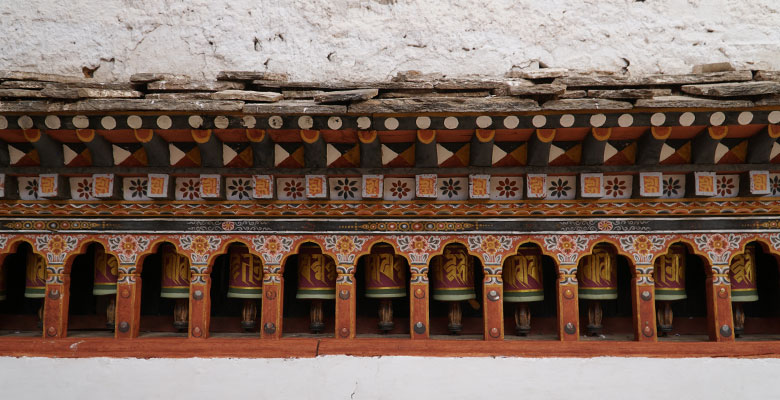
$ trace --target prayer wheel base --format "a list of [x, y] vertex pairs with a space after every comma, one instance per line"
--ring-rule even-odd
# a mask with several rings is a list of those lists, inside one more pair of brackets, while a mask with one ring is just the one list
[[600, 301], [595, 300], [589, 302], [588, 311], [588, 324], [586, 330], [588, 336], [597, 336], [602, 334], [603, 330], [602, 317], [603, 313]]
[[116, 303], [116, 299], [115, 295], [108, 295], [108, 304], [106, 307], [106, 316], [107, 318], [106, 323], [106, 327], [113, 330], [115, 327]]
[[322, 300], [312, 300], [310, 310], [310, 329], [311, 333], [318, 334], [324, 332], [325, 325], [323, 321], [323, 304]]
[[526, 303], [521, 303], [515, 306], [515, 315], [516, 329], [517, 335], [522, 336], [527, 336], [531, 329], [531, 317], [530, 306]]
[[673, 313], [670, 301], [659, 301], [660, 305], [657, 311], [658, 331], [660, 336], [665, 336], [672, 331]]
[[246, 331], [254, 331], [256, 328], [257, 302], [253, 299], [244, 299], [244, 303], [242, 311], [242, 316], [241, 327]]
[[394, 326], [393, 317], [392, 300], [388, 299], [383, 299], [380, 301], [379, 312], [379, 321], [378, 326], [379, 330], [383, 333], [387, 333], [393, 330]]
[[174, 328], [181, 332], [187, 331], [188, 325], [188, 319], [189, 309], [188, 298], [180, 298], [176, 300], [174, 311], [174, 320], [173, 324]]
[[743, 306], [741, 302], [733, 302], [734, 314], [734, 331], [735, 337], [740, 337], [744, 333], [745, 321], [745, 316]]
[[452, 301], [454, 302], [450, 302], [449, 314], [449, 318], [448, 329], [451, 334], [456, 335], [460, 333], [463, 328], [462, 321], [462, 317], [461, 302], [457, 301]]

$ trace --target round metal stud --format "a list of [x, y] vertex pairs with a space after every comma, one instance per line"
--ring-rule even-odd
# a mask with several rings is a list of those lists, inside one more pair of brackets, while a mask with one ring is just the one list
[[648, 291], [646, 290], [642, 292], [640, 296], [642, 300], [646, 301], [650, 301], [652, 297], [651, 293]]
[[126, 289], [122, 289], [121, 293], [120, 291], [120, 296], [123, 298], [129, 298], [130, 296], [130, 292], [129, 290], [125, 288]]
[[727, 291], [725, 288], [721, 287], [718, 292], [718, 297], [722, 298], [723, 299], [727, 298]]
[[426, 331], [425, 323], [424, 325], [423, 323], [418, 321], [414, 326], [414, 332], [418, 334], [424, 334]]
[[274, 323], [270, 322], [266, 322], [268, 323], [265, 323], [263, 328], [266, 334], [273, 334], [276, 332], [276, 328]]
[[55, 327], [49, 327], [47, 330], [47, 335], [51, 337], [53, 337], [57, 335], [57, 331]]
[[276, 291], [274, 290], [267, 290], [265, 296], [268, 300], [274, 300], [276, 297]]
[[124, 333], [128, 331], [129, 329], [129, 323], [125, 321], [123, 321], [119, 323], [119, 331]]
[[564, 327], [564, 332], [568, 334], [575, 334], [576, 332], [576, 328], [573, 323], [569, 322]]
[[498, 329], [494, 327], [490, 329], [489, 334], [492, 338], [496, 338], [500, 337], [500, 333]]
[[60, 292], [58, 289], [54, 289], [50, 291], [48, 297], [52, 300], [58, 300], [60, 297]]
[[649, 322], [646, 322], [646, 326], [643, 328], [642, 332], [645, 337], [653, 337], [654, 332], [653, 331], [651, 327], [649, 326]]
[[488, 299], [489, 300], [494, 302], [499, 300], [501, 298], [496, 290], [490, 290], [487, 295]]
[[730, 326], [725, 324], [720, 328], [720, 332], [723, 337], [730, 337], [732, 333], [732, 330]]
[[203, 292], [200, 290], [196, 290], [193, 295], [193, 298], [196, 300], [202, 300], [203, 298]]
[[201, 337], [202, 335], [202, 330], [198, 327], [197, 326], [193, 328], [192, 332], [192, 336], [195, 337]]
[[414, 292], [414, 294], [415, 298], [422, 299], [425, 297], [425, 292], [423, 289], [419, 288], [417, 288]]
[[339, 334], [341, 337], [345, 338], [349, 337], [350, 331], [348, 328], [344, 327], [340, 329]]
[[343, 300], [348, 300], [350, 297], [350, 291], [348, 290], [341, 290], [339, 293], [339, 298]]
[[574, 295], [573, 291], [572, 290], [567, 288], [564, 292], [563, 294], [566, 299], [573, 299]]

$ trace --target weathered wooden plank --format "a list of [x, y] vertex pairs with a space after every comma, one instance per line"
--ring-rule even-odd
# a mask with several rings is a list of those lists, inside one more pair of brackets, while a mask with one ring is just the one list
[[283, 96], [281, 93], [271, 92], [264, 92], [240, 90], [223, 90], [212, 94], [212, 98], [216, 100], [238, 100], [260, 102], [276, 102], [282, 100]]
[[755, 105], [758, 106], [775, 106], [780, 105], [780, 95], [776, 95], [774, 96], [767, 97], [757, 100], [756, 99]]
[[396, 91], [380, 92], [376, 98], [398, 98], [421, 97], [487, 97], [492, 95], [490, 91], [477, 90], [475, 91], [435, 91], [409, 90], [398, 90]]
[[50, 98], [61, 99], [101, 98], [139, 98], [143, 96], [143, 93], [133, 90], [102, 89], [98, 88], [71, 88], [55, 87], [50, 85], [41, 90], [42, 95]]
[[716, 63], [711, 63], [694, 65], [692, 69], [692, 73], [696, 74], [717, 72], [732, 71], [736, 69], [728, 62], [720, 62]]
[[500, 112], [533, 111], [540, 110], [535, 100], [510, 97], [490, 97], [488, 98], [418, 98], [396, 99], [374, 99], [350, 105], [348, 109], [348, 113], [412, 113], [435, 112], [455, 112], [459, 113], [474, 112]]
[[0, 101], [0, 112], [13, 112], [11, 113], [22, 112], [36, 113], [45, 112], [53, 112], [62, 111], [64, 104], [59, 102], [42, 101], [32, 100], [19, 100], [15, 101]]
[[325, 92], [314, 96], [315, 103], [339, 103], [363, 101], [373, 98], [378, 94], [378, 89], [357, 89], [355, 90]]
[[40, 90], [18, 89], [6, 89], [0, 88], [0, 98], [47, 98]]
[[44, 88], [50, 82], [26, 81], [5, 81], [0, 83], [0, 89], [22, 89], [39, 90]]
[[506, 77], [511, 78], [538, 79], [549, 79], [562, 77], [568, 74], [568, 70], [563, 68], [539, 68], [537, 69], [511, 69], [506, 75]]
[[553, 95], [557, 96], [563, 94], [566, 90], [566, 86], [558, 84], [538, 84], [532, 85], [518, 84], [512, 81], [508, 81], [508, 94], [515, 96], [545, 95]]
[[634, 105], [638, 108], [732, 108], [753, 107], [753, 102], [746, 100], [720, 100], [699, 98], [684, 96], [663, 96], [650, 99], [638, 99]]
[[290, 101], [284, 100], [274, 103], [254, 103], [244, 105], [243, 112], [247, 114], [303, 114], [316, 115], [339, 114], [345, 114], [347, 111], [347, 107], [342, 105], [325, 105], [317, 104], [312, 101], [296, 100]]
[[245, 84], [241, 82], [219, 81], [155, 81], [147, 84], [147, 89], [151, 91], [219, 91], [235, 89], [240, 90], [244, 89]]
[[618, 75], [591, 75], [569, 76], [555, 79], [554, 83], [560, 83], [570, 87], [637, 86], [674, 85], [724, 82], [735, 81], [749, 81], [753, 79], [751, 71], [730, 71], [699, 74], [666, 75], [662, 74], [651, 75], [640, 77], [630, 77]]
[[129, 81], [135, 83], [146, 83], [158, 81], [189, 81], [190, 77], [183, 75], [179, 75], [167, 73], [137, 73], [130, 76]]
[[672, 94], [671, 89], [620, 89], [616, 90], [587, 90], [587, 97], [610, 99], [637, 99], [650, 98], [662, 96], [669, 96]]
[[681, 87], [682, 91], [690, 94], [718, 97], [754, 96], [759, 95], [775, 94], [780, 93], [780, 82], [768, 81], [755, 81], [751, 82], [725, 83], [694, 85], [685, 85]]
[[780, 81], [780, 71], [772, 71], [762, 70], [756, 72], [754, 76], [754, 80], [759, 81]]
[[542, 108], [546, 110], [566, 111], [569, 110], [616, 110], [631, 109], [633, 104], [627, 102], [603, 99], [584, 98], [582, 99], [561, 99], [548, 101], [543, 104]]
[[476, 79], [443, 79], [439, 80], [433, 81], [433, 85], [434, 89], [439, 90], [491, 90], [506, 86], [506, 82], [502, 80]]
[[68, 83], [81, 82], [85, 80], [85, 78], [76, 76], [70, 76], [55, 74], [39, 73], [35, 72], [11, 71], [4, 70], [0, 72], [0, 81], [13, 80], [33, 81], [56, 82]]
[[[166, 100], [144, 99], [90, 99], [69, 103], [55, 103], [47, 106], [47, 111], [241, 111], [244, 106], [244, 101], [206, 100]], [[59, 104], [59, 106], [54, 106], [54, 104]]]
[[559, 98], [564, 99], [574, 99], [583, 98], [587, 97], [587, 91], [585, 90], [566, 90], [564, 93], [559, 96]]
[[289, 76], [285, 73], [281, 73], [257, 71], [220, 71], [217, 75], [217, 80], [224, 81], [248, 81], [259, 80], [282, 81], [287, 81]]
[[314, 96], [326, 92], [319, 90], [282, 90], [282, 94], [285, 99], [308, 99], [313, 100]]
[[285, 89], [286, 88], [309, 89], [334, 90], [371, 89], [395, 90], [406, 89], [434, 89], [432, 82], [356, 82], [340, 81], [318, 82], [287, 82], [263, 80], [255, 80], [251, 82], [254, 87], [263, 88]]
[[213, 92], [170, 92], [166, 93], [164, 92], [162, 93], [148, 93], [143, 97], [147, 99], [166, 100], [211, 100]]

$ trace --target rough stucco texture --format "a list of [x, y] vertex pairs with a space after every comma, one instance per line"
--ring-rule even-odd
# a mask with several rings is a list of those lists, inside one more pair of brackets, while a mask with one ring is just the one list
[[687, 73], [694, 64], [729, 61], [737, 67], [757, 69], [780, 69], [780, 3], [776, 0], [574, 0], [563, 1], [517, 0], [327, 0], [190, 0], [0, 0], [0, 68], [81, 75], [84, 67], [95, 69], [94, 77], [105, 80], [126, 78], [136, 72], [173, 72], [211, 80], [219, 70], [246, 70], [286, 72], [295, 80], [355, 79], [360, 80], [385, 79], [404, 69], [443, 73], [450, 77], [468, 75], [501, 76], [512, 67], [542, 62], [548, 66], [584, 70], [628, 71], [632, 73]]

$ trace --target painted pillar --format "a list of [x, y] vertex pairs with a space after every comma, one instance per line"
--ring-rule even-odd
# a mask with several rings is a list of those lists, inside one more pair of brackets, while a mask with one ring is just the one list
[[119, 274], [117, 282], [116, 307], [116, 317], [115, 338], [128, 339], [138, 337], [140, 326], [140, 316], [142, 285], [140, 273], [138, 273], [135, 265], [129, 265], [125, 264], [119, 266]]
[[503, 301], [504, 297], [503, 292], [502, 267], [498, 266], [488, 267], [484, 266], [483, 295], [484, 315], [483, 319], [484, 323], [484, 340], [504, 340]]
[[356, 292], [354, 280], [355, 267], [354, 264], [340, 264], [337, 267], [336, 294], [337, 292], [335, 311], [335, 337], [339, 339], [350, 339], [355, 337], [356, 325]]
[[47, 267], [46, 296], [44, 300], [43, 321], [43, 339], [63, 338], [67, 337], [68, 316], [68, 309], [70, 286], [70, 275], [64, 273], [64, 268], [62, 265], [56, 266], [52, 265]]
[[410, 266], [411, 275], [410, 280], [410, 331], [411, 339], [430, 339], [430, 334], [429, 301], [430, 303], [428, 268], [427, 264], [416, 264], [412, 263]]
[[261, 338], [266, 339], [280, 339], [282, 336], [283, 328], [282, 324], [283, 320], [283, 289], [284, 285], [281, 267], [280, 265], [268, 265], [264, 265], [263, 282], [263, 291], [261, 321]]
[[191, 268], [191, 275], [189, 305], [189, 338], [199, 338], [203, 339], [207, 338], [209, 334], [210, 316], [210, 304], [211, 298], [210, 294], [211, 278], [206, 265], [200, 265], [194, 264]]
[[707, 274], [707, 288], [708, 316], [709, 334], [710, 340], [720, 342], [734, 342], [733, 321], [731, 295], [731, 287], [729, 279], [729, 264], [712, 264], [711, 273]]
[[578, 301], [577, 266], [569, 264], [561, 264], [558, 269], [557, 308], [559, 336], [559, 340], [564, 341], [575, 341], [579, 340], [579, 318]]
[[632, 304], [633, 313], [632, 311], [635, 341], [652, 342], [657, 341], [656, 326], [655, 297], [655, 290], [653, 278], [653, 265], [638, 264], [634, 271], [631, 288]]

